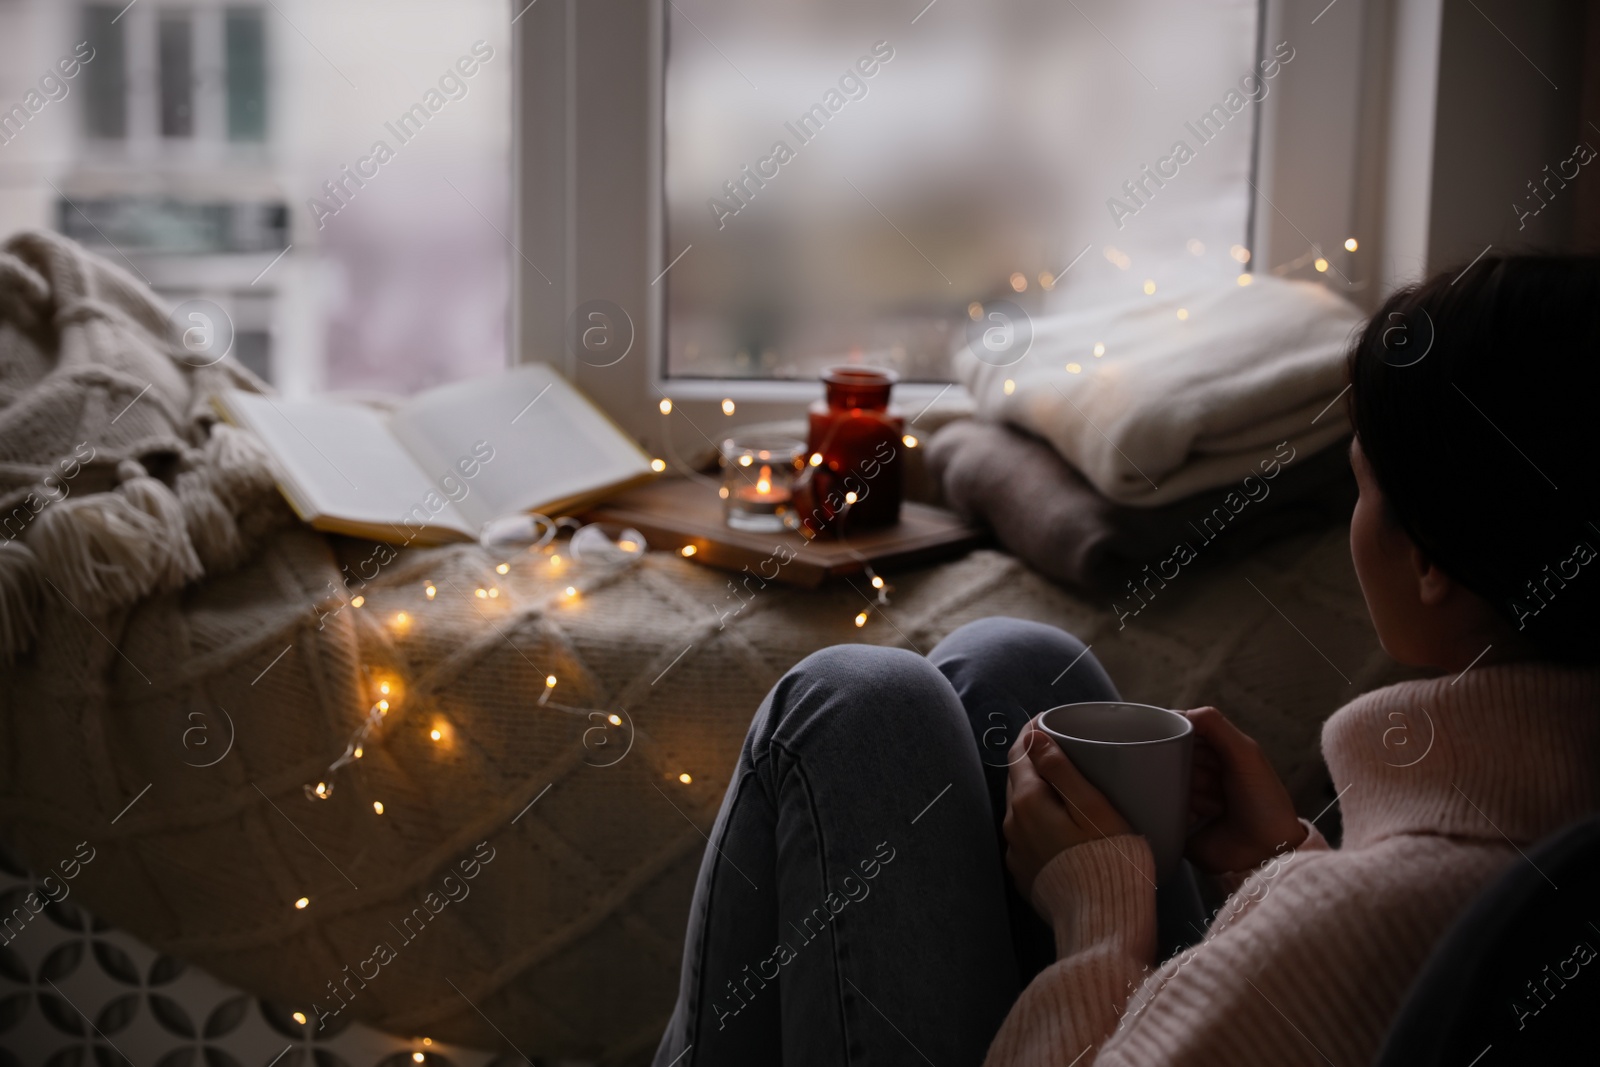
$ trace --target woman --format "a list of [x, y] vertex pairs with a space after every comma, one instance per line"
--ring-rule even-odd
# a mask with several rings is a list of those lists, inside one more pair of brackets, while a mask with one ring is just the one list
[[[1322, 748], [1343, 807], [1343, 846], [1335, 850], [1302, 819], [1260, 749], [1213, 707], [1187, 711], [1197, 735], [1188, 861], [1237, 890], [1195, 944], [1160, 962], [1157, 897], [1165, 943], [1179, 942], [1187, 904], [1177, 884], [1156, 888], [1149, 848], [1031, 720], [1061, 703], [1118, 698], [1110, 679], [1076, 639], [1041, 624], [992, 619], [959, 628], [925, 658], [901, 650], [849, 645], [811, 655], [781, 680], [758, 711], [711, 837], [691, 912], [679, 1001], [655, 1064], [1293, 1064], [1368, 1064], [1422, 963], [1459, 911], [1533, 842], [1600, 807], [1600, 487], [1591, 432], [1600, 382], [1600, 259], [1489, 257], [1390, 297], [1350, 353], [1351, 460], [1361, 492], [1351, 522], [1351, 557], [1381, 644], [1398, 661], [1443, 673], [1359, 696], [1325, 723]], [[1426, 757], [1396, 760], [1386, 737], [1399, 724], [1433, 725]]]

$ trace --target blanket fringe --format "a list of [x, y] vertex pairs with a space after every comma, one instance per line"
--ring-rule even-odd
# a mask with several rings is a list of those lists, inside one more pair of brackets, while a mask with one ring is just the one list
[[23, 542], [11, 540], [0, 544], [0, 662], [8, 664], [30, 650], [36, 635], [42, 590], [39, 562], [35, 554]]
[[205, 470], [188, 470], [180, 473], [176, 480], [176, 494], [183, 513], [188, 538], [206, 573], [217, 573], [233, 569], [242, 562], [246, 554], [243, 539], [234, 518], [212, 487]]
[[115, 491], [66, 500], [43, 510], [30, 531], [29, 541], [46, 573], [61, 586], [63, 593], [85, 614], [104, 614], [151, 593], [174, 589], [204, 573], [201, 563], [190, 541], [184, 511], [177, 497], [135, 460], [123, 460], [118, 469], [122, 482]]

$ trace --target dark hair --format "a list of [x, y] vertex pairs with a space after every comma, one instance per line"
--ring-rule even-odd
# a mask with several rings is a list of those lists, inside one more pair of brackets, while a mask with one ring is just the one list
[[1485, 599], [1549, 659], [1573, 663], [1600, 663], [1600, 389], [1600, 256], [1495, 255], [1392, 294], [1365, 327], [1349, 355], [1349, 410], [1353, 425], [1393, 518], [1442, 571]]

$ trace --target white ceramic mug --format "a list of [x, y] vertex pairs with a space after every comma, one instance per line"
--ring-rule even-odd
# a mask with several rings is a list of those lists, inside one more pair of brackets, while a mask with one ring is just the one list
[[1041, 728], [1053, 738], [1084, 777], [1103, 793], [1134, 830], [1146, 838], [1154, 855], [1158, 882], [1172, 875], [1183, 855], [1187, 828], [1194, 733], [1191, 721], [1178, 712], [1147, 705], [1118, 702], [1089, 702], [1058, 706], [1043, 713], [1038, 720]]

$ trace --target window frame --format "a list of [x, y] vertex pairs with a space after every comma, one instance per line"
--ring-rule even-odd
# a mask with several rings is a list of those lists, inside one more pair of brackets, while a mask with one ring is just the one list
[[[512, 361], [554, 364], [648, 450], [673, 464], [711, 449], [735, 425], [798, 418], [821, 391], [817, 382], [783, 380], [666, 378], [664, 358], [665, 282], [680, 248], [666, 248], [663, 137], [666, 4], [659, 0], [511, 0], [514, 62], [513, 226]], [[1325, 279], [1369, 307], [1380, 289], [1375, 272], [1382, 259], [1382, 202], [1389, 52], [1383, 43], [1396, 9], [1416, 0], [1346, 0], [1317, 15], [1281, 0], [1259, 0], [1257, 53], [1288, 37], [1309, 60], [1285, 68], [1279, 87], [1266, 98], [1254, 138], [1254, 195], [1249, 230], [1255, 270], [1303, 257], [1309, 237], [1343, 273]], [[623, 309], [632, 328], [632, 346], [621, 360], [605, 367], [577, 358], [567, 336], [577, 309], [599, 299]], [[912, 417], [932, 406], [935, 413], [970, 411], [971, 401], [960, 384], [902, 383], [896, 401]], [[1315, 165], [1307, 166], [1304, 130], [1310, 121], [1331, 129], [1317, 139]], [[1342, 241], [1362, 233], [1360, 253], [1345, 253]], [[673, 401], [670, 417], [658, 411], [663, 397]], [[724, 415], [723, 400], [734, 401], [734, 415]]]

